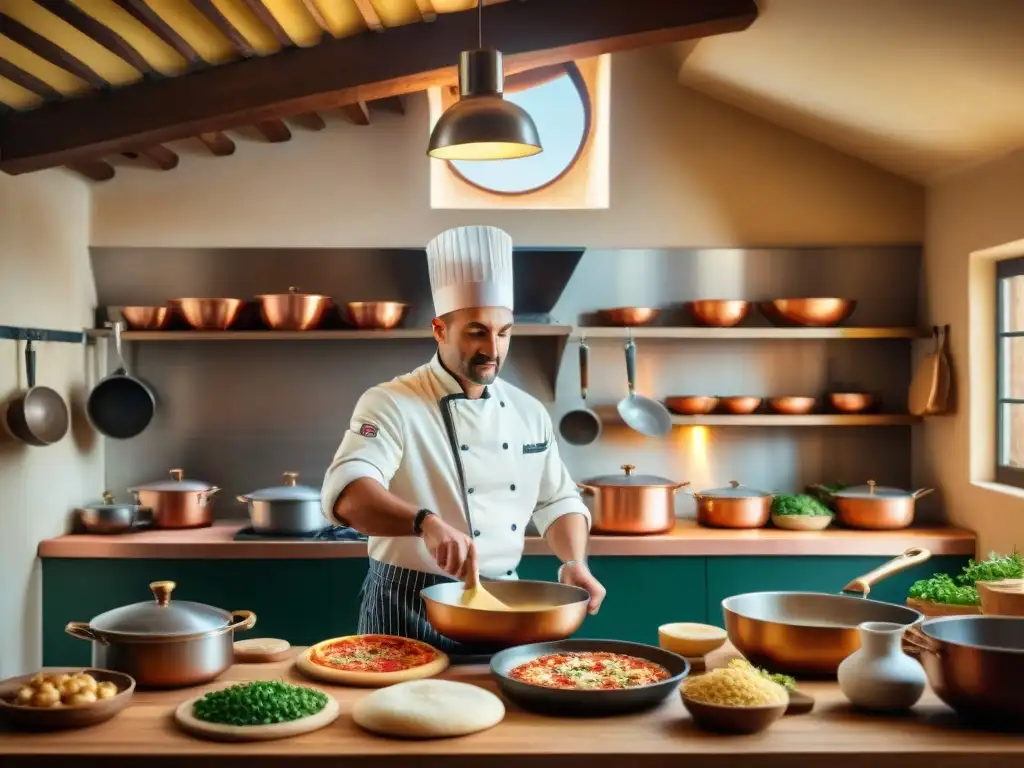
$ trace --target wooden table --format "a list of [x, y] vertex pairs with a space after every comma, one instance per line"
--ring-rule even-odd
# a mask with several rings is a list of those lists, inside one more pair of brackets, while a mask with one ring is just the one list
[[[615, 768], [753, 766], [757, 768], [914, 768], [908, 762], [921, 761], [929, 768], [1018, 768], [1024, 764], [1024, 735], [983, 733], [966, 729], [930, 690], [908, 716], [882, 717], [852, 712], [835, 683], [817, 682], [799, 686], [818, 700], [812, 714], [785, 717], [764, 733], [751, 736], [723, 736], [697, 730], [676, 695], [651, 712], [610, 718], [574, 719], [536, 716], [509, 705], [505, 721], [494, 729], [465, 738], [431, 741], [401, 741], [381, 738], [363, 732], [350, 720], [351, 705], [367, 691], [319, 685], [338, 699], [343, 711], [339, 720], [321, 731], [282, 741], [247, 744], [223, 744], [198, 740], [179, 731], [170, 716], [177, 704], [200, 693], [204, 688], [162, 692], [137, 692], [131, 706], [112, 721], [84, 730], [51, 734], [29, 734], [0, 730], [0, 764], [7, 768], [20, 765], [182, 766], [189, 768], [235, 764], [250, 766], [330, 765], [337, 767], [411, 768], [415, 759], [415, 768], [574, 768]], [[262, 665], [236, 665], [208, 690], [237, 680], [280, 679], [314, 685], [294, 671], [290, 660]], [[485, 666], [453, 667], [442, 676], [495, 689]], [[723, 663], [735, 652], [725, 649], [708, 660], [713, 667]]]

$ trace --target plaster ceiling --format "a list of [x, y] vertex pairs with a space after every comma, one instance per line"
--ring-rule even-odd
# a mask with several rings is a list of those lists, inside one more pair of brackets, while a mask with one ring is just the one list
[[1024, 145], [1024, 0], [758, 0], [760, 16], [747, 30], [678, 45], [679, 81], [691, 88], [900, 175], [927, 184], [947, 174], [997, 157]]

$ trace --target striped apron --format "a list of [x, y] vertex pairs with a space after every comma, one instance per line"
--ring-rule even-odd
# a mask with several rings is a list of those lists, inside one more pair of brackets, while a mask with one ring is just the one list
[[478, 656], [494, 654], [497, 648], [461, 643], [440, 635], [427, 621], [421, 591], [430, 586], [456, 580], [449, 577], [404, 568], [380, 562], [370, 557], [369, 570], [361, 590], [361, 608], [358, 626], [358, 634], [384, 634], [405, 637], [427, 643], [453, 656]]

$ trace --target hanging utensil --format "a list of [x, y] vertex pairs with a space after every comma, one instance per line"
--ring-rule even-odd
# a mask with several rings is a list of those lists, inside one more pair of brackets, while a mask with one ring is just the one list
[[122, 352], [121, 336], [122, 324], [115, 321], [113, 328], [116, 354], [121, 368], [100, 381], [89, 395], [86, 409], [88, 417], [94, 428], [109, 438], [125, 439], [137, 436], [149, 425], [154, 415], [156, 402], [152, 389], [145, 383], [129, 374]]
[[922, 359], [910, 386], [908, 401], [908, 410], [913, 416], [938, 415], [946, 412], [950, 385], [949, 363], [945, 348], [947, 335], [949, 326], [933, 326], [932, 337], [935, 343], [935, 348]]
[[672, 419], [668, 410], [660, 403], [652, 399], [636, 394], [635, 389], [636, 365], [636, 347], [630, 330], [625, 348], [628, 388], [628, 395], [617, 404], [618, 413], [625, 423], [636, 431], [649, 436], [659, 437], [668, 434], [672, 426]]
[[8, 429], [14, 437], [29, 445], [38, 446], [46, 446], [57, 442], [63, 438], [67, 432], [70, 424], [69, 410], [62, 396], [50, 387], [36, 386], [36, 355], [32, 340], [28, 340], [25, 349], [25, 361], [28, 389], [9, 403], [6, 418]]
[[597, 414], [586, 405], [586, 401], [589, 384], [589, 349], [585, 338], [581, 338], [579, 349], [579, 361], [582, 407], [566, 413], [560, 421], [560, 431], [564, 439], [572, 445], [587, 445], [598, 439], [602, 431], [602, 423]]

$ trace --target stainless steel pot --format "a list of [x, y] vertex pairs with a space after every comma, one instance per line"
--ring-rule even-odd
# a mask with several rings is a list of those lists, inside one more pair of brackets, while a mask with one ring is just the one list
[[708, 490], [693, 494], [697, 504], [697, 523], [709, 527], [741, 529], [758, 528], [766, 525], [770, 517], [772, 494], [740, 485], [737, 481], [732, 480], [728, 487]]
[[172, 479], [154, 482], [129, 488], [129, 492], [134, 493], [138, 503], [153, 510], [152, 517], [155, 528], [170, 529], [198, 528], [213, 525], [213, 508], [209, 500], [221, 489], [204, 482], [183, 479], [183, 469], [171, 469], [170, 474]]
[[133, 677], [139, 687], [158, 688], [176, 688], [201, 684], [214, 680], [232, 665], [234, 632], [252, 629], [256, 622], [256, 615], [249, 611], [226, 611], [200, 603], [181, 601], [172, 602], [171, 595], [176, 586], [174, 581], [157, 581], [149, 584], [156, 601], [138, 603], [111, 610], [96, 617], [89, 622], [70, 622], [64, 630], [74, 637], [92, 642], [92, 667], [122, 672]]
[[592, 532], [612, 534], [659, 534], [670, 530], [676, 525], [675, 506], [675, 495], [678, 490], [688, 485], [689, 481], [679, 483], [658, 476], [648, 475], [634, 475], [635, 465], [626, 464], [621, 467], [625, 474], [596, 477], [577, 485], [580, 492], [592, 495], [594, 499], [592, 514]]
[[852, 528], [879, 530], [901, 529], [910, 526], [914, 518], [916, 500], [933, 492], [933, 489], [923, 488], [912, 492], [896, 488], [877, 486], [874, 480], [869, 480], [866, 485], [850, 487], [834, 493], [837, 513], [841, 523]]
[[88, 533], [105, 534], [121, 533], [130, 529], [137, 523], [151, 518], [151, 510], [137, 504], [116, 502], [113, 493], [106, 490], [103, 494], [103, 502], [92, 504], [79, 508], [78, 513], [83, 526]]
[[258, 533], [299, 534], [311, 533], [325, 528], [328, 523], [322, 511], [320, 491], [311, 487], [297, 485], [298, 472], [283, 472], [284, 484], [281, 486], [263, 489], [237, 497], [238, 501], [247, 504], [253, 530]]

